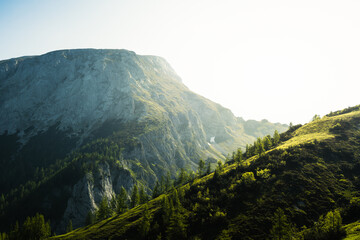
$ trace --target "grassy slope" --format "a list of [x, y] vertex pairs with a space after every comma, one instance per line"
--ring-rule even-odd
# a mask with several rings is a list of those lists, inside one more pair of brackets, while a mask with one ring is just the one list
[[[252, 157], [240, 165], [235, 163], [224, 168], [218, 180], [213, 179], [213, 173], [182, 187], [186, 190], [185, 199], [182, 203], [187, 210], [185, 214], [188, 218], [188, 237], [213, 238], [221, 236], [225, 237], [229, 235], [235, 238], [248, 239], [265, 239], [271, 227], [271, 218], [276, 208], [281, 207], [294, 223], [299, 227], [305, 225], [310, 226], [319, 216], [336, 207], [345, 207], [353, 196], [359, 196], [359, 186], [358, 175], [360, 163], [359, 151], [360, 143], [360, 110], [336, 116], [328, 117], [307, 124], [291, 133], [291, 138], [276, 148], [269, 151], [261, 156]], [[106, 237], [135, 239], [137, 226], [141, 219], [143, 206], [139, 206], [122, 215], [111, 218], [87, 227], [78, 229], [65, 235], [55, 237], [55, 239], [102, 239]], [[200, 212], [193, 211], [196, 203], [204, 207], [205, 212], [209, 212], [214, 208], [220, 209], [227, 216], [223, 225], [212, 225], [211, 216], [204, 217], [202, 223], [197, 222], [193, 219], [199, 219]], [[149, 202], [149, 209], [153, 216], [161, 208], [161, 196]], [[256, 178], [254, 182], [245, 185], [241, 180], [244, 172], [253, 172]], [[356, 239], [356, 225], [348, 225], [349, 239]], [[271, 174], [266, 177], [259, 175], [258, 170], [269, 169]], [[209, 188], [209, 197], [204, 194]], [[204, 197], [199, 197], [199, 191]], [[211, 207], [208, 210], [206, 204]]]
[[343, 239], [346, 240], [360, 240], [360, 221], [355, 221], [357, 222], [354, 222], [345, 226], [345, 227], [347, 234], [346, 238]]

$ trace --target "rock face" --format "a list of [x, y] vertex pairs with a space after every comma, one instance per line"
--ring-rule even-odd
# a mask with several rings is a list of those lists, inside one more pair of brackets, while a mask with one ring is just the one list
[[106, 162], [99, 165], [95, 171], [87, 173], [84, 177], [73, 186], [71, 196], [68, 201], [66, 209], [60, 223], [57, 227], [57, 232], [62, 232], [65, 230], [69, 220], [71, 219], [73, 226], [78, 227], [85, 225], [85, 218], [90, 211], [93, 212], [97, 209], [97, 204], [99, 204], [104, 196], [109, 200], [119, 194], [121, 187], [124, 187], [129, 193], [135, 183], [135, 181], [129, 171], [113, 169], [112, 172], [109, 165]]
[[[0, 171], [0, 193], [6, 193], [26, 182], [33, 179], [40, 168], [46, 169], [58, 159], [62, 159], [71, 152], [80, 151], [82, 147], [99, 139], [116, 139], [116, 143], [122, 150], [121, 159], [117, 156], [111, 158], [122, 166], [116, 171], [109, 168], [106, 162], [99, 165], [97, 170], [88, 173], [73, 185], [69, 185], [71, 192], [66, 208], [60, 219], [54, 219], [62, 229], [68, 220], [73, 219], [74, 228], [80, 226], [88, 211], [95, 209], [103, 196], [112, 197], [123, 186], [129, 191], [138, 180], [151, 191], [157, 178], [169, 171], [174, 176], [180, 168], [195, 169], [200, 158], [207, 159], [223, 159], [226, 154], [255, 140], [259, 133], [268, 134], [262, 130], [262, 124], [256, 125], [256, 135], [244, 127], [245, 121], [236, 117], [227, 109], [190, 91], [182, 82], [180, 78], [163, 58], [152, 56], [140, 56], [128, 50], [108, 50], [80, 49], [56, 51], [40, 56], [25, 57], [0, 61], [0, 164], [4, 167]], [[286, 130], [286, 125], [267, 123], [266, 130]], [[50, 218], [59, 218], [59, 216], [50, 216]]]
[[[139, 93], [151, 83], [150, 78], [145, 75], [145, 69], [151, 67], [146, 65], [154, 64], [154, 70], [159, 68], [160, 73], [171, 78], [173, 72], [169, 73], [169, 67], [164, 60], [156, 57], [146, 57], [146, 63], [141, 63], [142, 58], [138, 57], [134, 53], [123, 50], [70, 50], [49, 53], [39, 57], [28, 57], [0, 62], [0, 76], [1, 82], [0, 95], [0, 112], [1, 116], [0, 123], [0, 129], [3, 133], [6, 129], [10, 135], [19, 130], [22, 137], [21, 141], [25, 142], [40, 131], [46, 131], [49, 127], [59, 123], [58, 129], [66, 129], [70, 128], [76, 133], [83, 131], [81, 135], [82, 139], [107, 120], [118, 119], [125, 121], [139, 120], [149, 114], [146, 108], [137, 102], [134, 96], [140, 97]], [[25, 134], [24, 129], [33, 128]], [[177, 78], [173, 75], [172, 79]]]

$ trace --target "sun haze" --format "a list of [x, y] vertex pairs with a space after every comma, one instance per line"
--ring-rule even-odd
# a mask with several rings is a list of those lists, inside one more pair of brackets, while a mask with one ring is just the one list
[[132, 50], [138, 54], [162, 56], [168, 61], [190, 89], [230, 109], [238, 116], [248, 119], [260, 120], [265, 118], [269, 121], [287, 123], [304, 123], [309, 121], [314, 114], [322, 115], [332, 111], [359, 104], [360, 73], [359, 69], [360, 63], [360, 1], [265, 1], [192, 1], [188, 0], [178, 1], [163, 0], [143, 1], [138, 0], [106, 1], [75, 1], [15, 0], [13, 1], [0, 1], [0, 60], [27, 55], [37, 55], [60, 49], [87, 48], [111, 48]]

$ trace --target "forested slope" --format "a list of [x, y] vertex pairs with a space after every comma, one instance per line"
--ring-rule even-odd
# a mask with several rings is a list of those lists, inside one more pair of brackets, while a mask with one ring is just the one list
[[[291, 236], [296, 239], [341, 239], [345, 233], [341, 225], [359, 220], [360, 206], [360, 183], [359, 179], [360, 167], [360, 112], [357, 107], [348, 111], [338, 112], [313, 121], [303, 126], [294, 126], [281, 136], [279, 144], [276, 137], [260, 139], [247, 149], [246, 153], [235, 153], [234, 158], [224, 166], [220, 163], [213, 173], [201, 177], [202, 171], [195, 179], [180, 187], [175, 188], [145, 204], [136, 207], [122, 214], [71, 232], [55, 239], [159, 239], [163, 238], [172, 239], [287, 239]], [[269, 139], [272, 146], [265, 147]]]

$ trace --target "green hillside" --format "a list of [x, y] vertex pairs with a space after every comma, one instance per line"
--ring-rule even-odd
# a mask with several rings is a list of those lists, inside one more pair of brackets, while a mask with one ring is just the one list
[[[348, 233], [347, 239], [357, 239], [357, 223], [360, 211], [360, 112], [358, 107], [346, 111], [334, 113], [301, 126], [293, 126], [281, 136], [281, 141], [278, 145], [273, 138], [267, 152], [264, 146], [265, 138], [256, 142], [243, 155], [237, 155], [223, 167], [220, 163], [214, 172], [205, 176], [196, 178], [188, 183], [124, 213], [54, 238], [55, 239], [340, 239]], [[252, 148], [255, 153], [249, 153]], [[345, 228], [341, 225], [349, 224]]]

